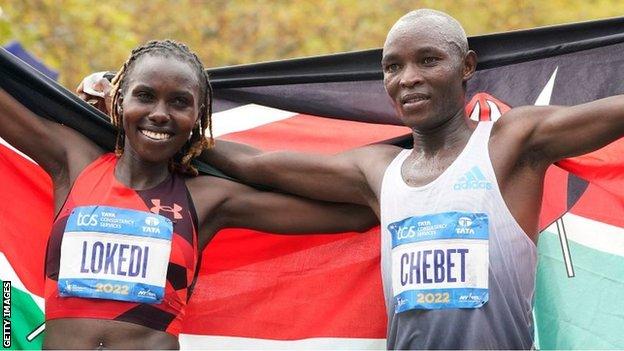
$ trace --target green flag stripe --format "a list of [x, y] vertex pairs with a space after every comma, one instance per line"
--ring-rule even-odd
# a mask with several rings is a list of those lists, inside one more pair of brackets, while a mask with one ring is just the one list
[[11, 287], [10, 305], [11, 307], [11, 315], [10, 319], [11, 323], [11, 345], [9, 349], [17, 350], [30, 349], [41, 349], [43, 340], [42, 333], [30, 341], [27, 340], [28, 335], [44, 322], [44, 315], [42, 311], [35, 302], [29, 293], [23, 291], [15, 287]]
[[570, 240], [569, 244], [576, 275], [574, 278], [568, 278], [562, 256], [560, 243], [556, 233], [543, 232], [538, 240], [539, 260], [535, 304], [536, 323], [540, 342], [539, 347], [543, 349], [621, 349], [624, 345], [624, 333], [622, 333], [622, 324], [624, 320], [624, 257], [593, 249]]

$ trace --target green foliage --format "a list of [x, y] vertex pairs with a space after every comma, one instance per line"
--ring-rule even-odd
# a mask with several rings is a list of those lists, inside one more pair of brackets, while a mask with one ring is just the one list
[[423, 7], [435, 8], [449, 13], [461, 22], [469, 35], [512, 30], [539, 26], [617, 16], [624, 13], [624, 2], [620, 0], [500, 0], [300, 0], [216, 0], [208, 1], [192, 0], [148, 1], [114, 0], [97, 1], [79, 0], [6, 0], [0, 3], [0, 45], [13, 39], [18, 40], [30, 51], [50, 66], [59, 71], [61, 83], [72, 88], [88, 73], [100, 70], [117, 69], [127, 56], [132, 48], [151, 39], [173, 38], [184, 42], [197, 52], [207, 67], [221, 66], [373, 48], [382, 46], [387, 31], [400, 16], [412, 9]]

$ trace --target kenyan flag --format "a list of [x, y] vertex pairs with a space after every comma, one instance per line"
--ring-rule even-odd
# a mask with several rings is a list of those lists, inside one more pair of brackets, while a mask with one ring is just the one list
[[[197, 285], [188, 306], [181, 342], [183, 349], [384, 349], [386, 321], [379, 269], [379, 229], [363, 234], [281, 236], [229, 228], [218, 234], [204, 252]], [[561, 162], [548, 169], [540, 217], [539, 262], [535, 300], [536, 347], [547, 349], [624, 349], [624, 143], [623, 139], [593, 153]], [[249, 143], [267, 149], [290, 149], [313, 152], [336, 153], [371, 143], [392, 142], [409, 147], [409, 130], [401, 128], [381, 83], [380, 50], [367, 51], [210, 70], [216, 94], [214, 128], [219, 138]], [[573, 105], [624, 92], [624, 18], [469, 38], [470, 47], [476, 50], [481, 60], [476, 75], [468, 84], [468, 113], [474, 120], [495, 120], [512, 107], [527, 105]], [[0, 279], [11, 282], [11, 348], [41, 348], [41, 334], [30, 341], [27, 335], [37, 335], [42, 321], [43, 271], [46, 243], [53, 217], [50, 179], [38, 166], [5, 143], [0, 148]], [[0, 51], [0, 85], [36, 113], [76, 129], [107, 149], [112, 146], [115, 133], [104, 117], [69, 92], [7, 54]]]

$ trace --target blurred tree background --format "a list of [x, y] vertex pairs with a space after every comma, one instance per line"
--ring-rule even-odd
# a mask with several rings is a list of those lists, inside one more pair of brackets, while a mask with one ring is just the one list
[[71, 89], [89, 72], [119, 68], [133, 47], [152, 39], [172, 38], [183, 41], [196, 51], [207, 67], [214, 67], [382, 47], [387, 31], [399, 17], [410, 10], [422, 7], [434, 8], [449, 13], [461, 22], [469, 35], [473, 35], [619, 16], [624, 15], [624, 0], [349, 0], [213, 0], [209, 1], [191, 0], [148, 1], [116, 0], [93, 1], [85, 0], [1, 0], [0, 5], [0, 46], [17, 39], [29, 51], [60, 73], [60, 82]]

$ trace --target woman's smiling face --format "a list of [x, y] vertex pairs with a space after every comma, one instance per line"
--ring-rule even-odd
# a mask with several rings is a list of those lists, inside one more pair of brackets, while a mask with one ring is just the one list
[[125, 134], [125, 152], [131, 152], [142, 160], [155, 163], [168, 161], [182, 148], [189, 138], [198, 118], [200, 93], [200, 87], [199, 78], [190, 64], [174, 56], [154, 55], [148, 54], [138, 59], [128, 76], [121, 103], [123, 115], [123, 127]]

